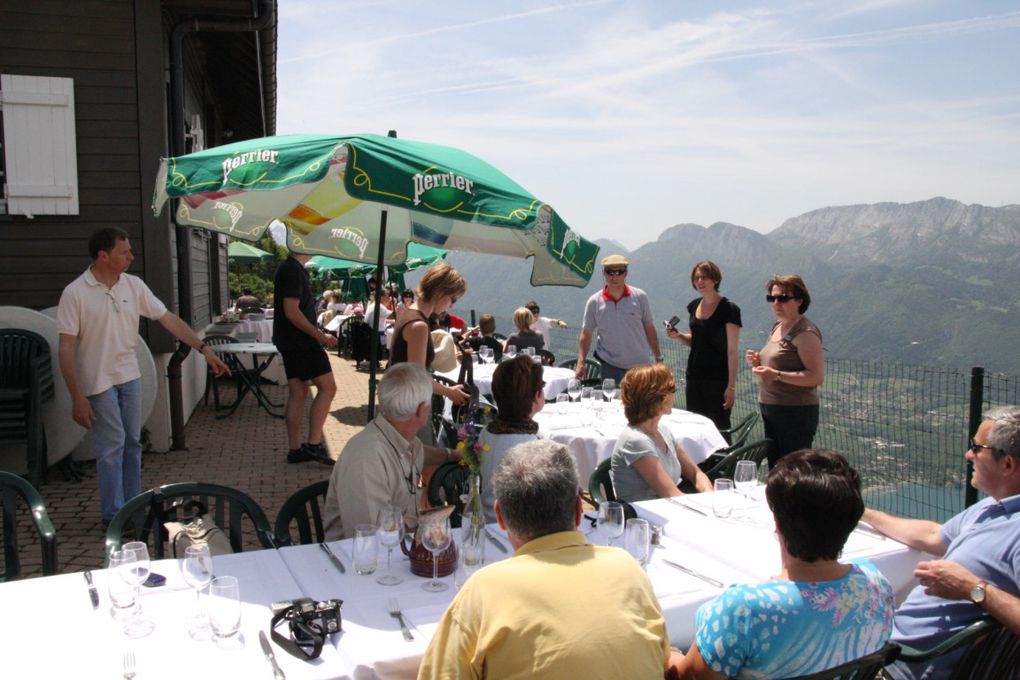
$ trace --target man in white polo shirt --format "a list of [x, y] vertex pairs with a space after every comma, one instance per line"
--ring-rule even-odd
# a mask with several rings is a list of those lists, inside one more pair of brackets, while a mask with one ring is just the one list
[[230, 372], [184, 321], [169, 311], [140, 278], [125, 273], [134, 259], [127, 233], [117, 228], [106, 228], [93, 233], [89, 240], [89, 253], [94, 263], [64, 289], [58, 307], [59, 365], [72, 399], [72, 419], [92, 432], [101, 502], [101, 518], [105, 527], [125, 502], [141, 492], [141, 420], [140, 369], [135, 355], [140, 315], [158, 321], [183, 343], [199, 350], [216, 375]]
[[594, 356], [601, 364], [602, 379], [614, 379], [618, 385], [629, 368], [651, 364], [649, 350], [657, 363], [663, 360], [647, 295], [644, 291], [626, 284], [629, 262], [623, 255], [611, 255], [601, 260], [606, 284], [603, 289], [590, 297], [586, 303], [579, 344], [576, 374], [579, 379], [584, 377], [584, 364], [594, 333], [598, 335]]

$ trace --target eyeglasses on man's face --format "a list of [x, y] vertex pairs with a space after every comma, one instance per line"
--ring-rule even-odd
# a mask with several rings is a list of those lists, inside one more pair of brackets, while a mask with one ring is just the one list
[[977, 443], [973, 437], [969, 439], [969, 443], [968, 450], [972, 452], [976, 455], [980, 453], [982, 449], [986, 449], [993, 452], [1000, 451], [997, 448], [987, 445]]
[[765, 296], [768, 303], [778, 302], [783, 303], [796, 299], [793, 295], [785, 294], [774, 295], [768, 294]]
[[627, 274], [627, 269], [604, 269], [604, 274], [608, 276], [622, 276]]

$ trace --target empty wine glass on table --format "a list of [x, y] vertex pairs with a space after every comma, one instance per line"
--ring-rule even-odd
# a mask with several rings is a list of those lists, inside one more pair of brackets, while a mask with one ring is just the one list
[[606, 545], [612, 545], [612, 541], [622, 536], [624, 529], [624, 511], [622, 503], [613, 501], [606, 501], [599, 506], [599, 531], [606, 540]]
[[391, 552], [399, 544], [403, 525], [403, 514], [401, 508], [391, 505], [387, 505], [380, 510], [378, 518], [378, 530], [379, 542], [387, 551], [387, 561], [385, 573], [377, 578], [377, 582], [382, 585], [396, 585], [403, 582], [403, 578], [391, 571]]
[[479, 351], [484, 363], [492, 363], [494, 354], [492, 347], [482, 346]]
[[145, 637], [151, 633], [155, 626], [153, 621], [145, 617], [139, 597], [140, 587], [148, 578], [150, 574], [150, 560], [146, 543], [139, 541], [135, 541], [124, 544], [123, 551], [134, 553], [134, 560], [128, 564], [126, 569], [121, 569], [120, 576], [135, 588], [135, 603], [134, 613], [125, 626], [124, 633], [130, 637], [135, 638]]
[[571, 378], [568, 383], [567, 392], [571, 401], [577, 401], [581, 395], [582, 389], [581, 381], [575, 378]]
[[212, 561], [208, 544], [191, 544], [185, 550], [184, 558], [181, 564], [181, 571], [183, 579], [188, 586], [195, 590], [196, 602], [195, 609], [189, 625], [188, 633], [191, 638], [197, 640], [209, 640], [212, 634], [204, 607], [202, 605], [201, 593], [209, 584], [213, 578]]
[[229, 642], [240, 630], [241, 610], [238, 579], [233, 576], [222, 576], [212, 579], [209, 588], [209, 620], [214, 636], [215, 642], [220, 643]]
[[504, 356], [509, 360], [515, 358], [517, 354], [517, 349], [515, 345], [508, 345], [504, 352]]
[[431, 592], [441, 592], [447, 589], [448, 585], [438, 580], [438, 556], [449, 547], [452, 540], [449, 517], [442, 521], [434, 523], [429, 529], [423, 532], [422, 539], [422, 544], [432, 554], [433, 566], [433, 579], [422, 586], [424, 590]]
[[611, 401], [611, 400], [616, 388], [616, 382], [612, 379], [606, 379], [602, 381], [602, 392], [604, 396], [606, 401]]
[[626, 521], [624, 539], [624, 545], [626, 550], [643, 566], [647, 563], [649, 557], [651, 534], [651, 528], [650, 524], [647, 520], [639, 518], [633, 518]]
[[757, 465], [754, 461], [748, 460], [737, 461], [733, 479], [736, 489], [747, 498], [757, 483], [758, 470]]

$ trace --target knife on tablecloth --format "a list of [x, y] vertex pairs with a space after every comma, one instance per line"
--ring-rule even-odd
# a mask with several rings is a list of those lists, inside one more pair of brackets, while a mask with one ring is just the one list
[[689, 575], [704, 581], [709, 584], [720, 588], [724, 587], [723, 583], [711, 577], [702, 574], [682, 565], [667, 559], [663, 558], [663, 562]]
[[491, 532], [487, 527], [485, 530], [485, 534], [489, 541], [493, 543], [503, 554], [509, 553], [507, 547], [498, 539]]
[[330, 559], [333, 563], [338, 569], [342, 573], [346, 573], [346, 569], [342, 563], [339, 559], [326, 543], [319, 543], [321, 549], [328, 555]]
[[259, 640], [263, 653], [272, 665], [275, 680], [285, 680], [285, 675], [276, 660], [275, 656], [265, 632], [260, 630], [259, 633]]
[[97, 590], [94, 584], [91, 571], [85, 570], [83, 573], [88, 586], [89, 595], [92, 603], [93, 609], [98, 609], [99, 605], [99, 598]]

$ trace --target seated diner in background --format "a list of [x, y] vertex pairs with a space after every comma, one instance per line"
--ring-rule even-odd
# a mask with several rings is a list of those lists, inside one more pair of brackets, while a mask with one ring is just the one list
[[467, 343], [474, 353], [478, 353], [482, 347], [488, 347], [492, 349], [494, 362], [498, 363], [502, 359], [503, 347], [501, 342], [493, 337], [496, 327], [495, 318], [490, 314], [486, 313], [481, 315], [479, 319], [478, 334], [473, 334], [467, 339]]
[[545, 349], [551, 345], [550, 339], [549, 330], [553, 325], [564, 330], [569, 325], [563, 320], [540, 315], [540, 308], [537, 302], [533, 300], [523, 305], [532, 313], [534, 320], [530, 328], [542, 336]]
[[492, 481], [496, 468], [511, 447], [538, 438], [538, 425], [533, 418], [545, 404], [544, 393], [543, 368], [526, 356], [520, 355], [513, 359], [499, 364], [493, 373], [492, 392], [497, 408], [497, 417], [487, 425], [479, 435], [479, 441], [490, 448], [482, 455], [482, 501], [486, 523], [492, 523], [496, 521], [493, 505], [495, 498]]
[[667, 677], [700, 680], [723, 680], [727, 678], [793, 678], [833, 668], [881, 649], [889, 640], [895, 603], [891, 584], [869, 560], [859, 560], [842, 563], [838, 559], [848, 537], [856, 527], [864, 509], [858, 473], [837, 453], [821, 449], [805, 449], [787, 455], [770, 471], [765, 496], [774, 515], [783, 571], [769, 582], [731, 585], [718, 597], [702, 605], [695, 616], [696, 630], [693, 644], [685, 655], [674, 654], [673, 667]]
[[246, 287], [242, 289], [242, 294], [237, 300], [235, 307], [235, 311], [241, 319], [246, 318], [248, 314], [258, 314], [263, 312], [262, 307], [257, 297], [255, 297], [251, 288]]
[[513, 446], [494, 473], [495, 511], [500, 527], [506, 530], [514, 555], [483, 567], [467, 580], [441, 618], [419, 668], [418, 680], [497, 678], [536, 678], [544, 680], [573, 680], [577, 678], [625, 678], [629, 680], [660, 680], [668, 666], [670, 650], [664, 617], [648, 576], [631, 556], [621, 549], [590, 545], [578, 528], [582, 513], [577, 467], [567, 448], [547, 439]]
[[535, 320], [533, 314], [526, 308], [520, 307], [513, 313], [513, 321], [518, 331], [509, 336], [502, 346], [505, 352], [509, 346], [514, 346], [518, 354], [527, 348], [532, 348], [537, 351], [544, 348], [544, 341], [542, 335], [530, 329]]
[[416, 527], [419, 508], [419, 483], [423, 465], [436, 465], [459, 458], [459, 453], [452, 450], [423, 445], [415, 435], [431, 416], [432, 377], [420, 364], [406, 362], [390, 367], [379, 382], [378, 391], [379, 410], [376, 416], [362, 431], [350, 438], [333, 468], [323, 510], [325, 535], [330, 541], [352, 537], [355, 525], [376, 523], [380, 509], [388, 504], [402, 508], [408, 525]]
[[660, 422], [663, 415], [671, 413], [676, 384], [671, 369], [662, 363], [629, 369], [621, 385], [621, 396], [628, 425], [619, 436], [613, 450], [610, 474], [617, 500], [633, 502], [683, 495], [677, 485], [683, 480], [689, 481], [698, 492], [712, 491], [712, 483], [675, 440], [667, 427]]

